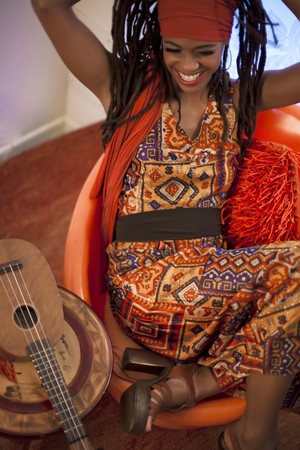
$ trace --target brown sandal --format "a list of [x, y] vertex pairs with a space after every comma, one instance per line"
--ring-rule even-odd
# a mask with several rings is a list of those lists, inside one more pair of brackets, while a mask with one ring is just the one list
[[[157, 414], [163, 410], [173, 412], [193, 406], [196, 401], [194, 382], [194, 375], [195, 369], [191, 367], [191, 369], [180, 370], [180, 376], [173, 376], [161, 382], [153, 384], [151, 393], [149, 413], [148, 416], [152, 418], [152, 423]], [[179, 400], [180, 396], [183, 400], [183, 403]], [[180, 385], [178, 385], [178, 380]]]
[[[151, 373], [157, 376], [154, 379], [138, 381], [133, 384], [122, 394], [120, 403], [121, 409], [121, 419], [123, 431], [138, 435], [144, 431], [146, 427], [150, 429], [154, 419], [158, 413], [164, 410], [174, 411], [191, 406], [195, 403], [195, 393], [193, 376], [195, 371], [195, 368], [187, 369], [176, 368], [173, 370], [179, 374], [168, 378], [169, 373], [174, 366], [174, 363], [166, 358], [148, 351], [127, 348], [123, 357], [122, 364], [122, 369]], [[172, 389], [169, 384], [176, 384], [176, 380], [183, 380], [182, 386], [176, 391], [176, 386]], [[151, 418], [151, 423], [149, 427], [149, 418]], [[183, 399], [183, 401], [178, 400], [178, 397]]]
[[120, 401], [121, 418], [122, 428], [124, 432], [131, 433], [137, 435], [141, 434], [145, 429], [149, 414], [151, 389], [152, 385], [166, 379], [174, 364], [171, 360], [146, 350], [138, 349], [126, 348], [122, 361], [122, 369], [148, 373], [156, 375], [154, 379], [137, 381], [130, 386], [122, 395]]

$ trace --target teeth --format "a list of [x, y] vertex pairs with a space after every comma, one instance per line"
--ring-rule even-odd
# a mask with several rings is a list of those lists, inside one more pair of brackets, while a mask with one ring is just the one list
[[183, 81], [188, 82], [192, 82], [196, 80], [201, 74], [203, 72], [198, 73], [194, 75], [187, 75], [180, 72], [179, 73], [179, 74]]

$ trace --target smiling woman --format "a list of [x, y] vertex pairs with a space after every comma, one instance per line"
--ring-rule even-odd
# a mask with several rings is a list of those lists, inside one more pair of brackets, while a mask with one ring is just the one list
[[[101, 233], [108, 263], [103, 269], [106, 273], [100, 280], [107, 296], [105, 321], [115, 350], [114, 371], [124, 378], [137, 380], [121, 399], [123, 430], [138, 434], [151, 428], [154, 417], [162, 410], [182, 408], [223, 391], [230, 395], [247, 395], [246, 413], [220, 438], [220, 447], [231, 450], [236, 448], [269, 450], [276, 447], [275, 429], [280, 408], [291, 385], [296, 385], [299, 376], [296, 353], [289, 351], [289, 359], [278, 359], [277, 348], [291, 348], [290, 342], [297, 342], [300, 313], [300, 243], [292, 242], [229, 250], [220, 231], [222, 210], [240, 163], [252, 144], [258, 111], [300, 102], [299, 76], [300, 63], [276, 72], [265, 72], [267, 28], [274, 32], [275, 27], [260, 1], [228, 0], [157, 0], [116, 0], [113, 9], [113, 50], [110, 54], [88, 29], [80, 22], [71, 9], [77, 0], [32, 0], [37, 15], [65, 63], [73, 72], [98, 98], [108, 114], [103, 129], [105, 155], [90, 194], [92, 198], [100, 196], [103, 209]], [[238, 81], [231, 80], [227, 72], [228, 46], [235, 15], [239, 30]], [[142, 381], [134, 369], [148, 371], [150, 365], [159, 367], [159, 383]], [[294, 13], [299, 17], [299, 2], [286, 1]], [[140, 349], [133, 352], [124, 347]], [[128, 357], [121, 366], [123, 355]], [[121, 331], [124, 339], [117, 339]]]

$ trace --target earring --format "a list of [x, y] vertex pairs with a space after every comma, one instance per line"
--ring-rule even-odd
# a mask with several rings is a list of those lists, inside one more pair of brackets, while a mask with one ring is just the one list
[[232, 54], [231, 49], [228, 49], [227, 57], [229, 54], [229, 64], [227, 68], [226, 66], [226, 70], [227, 72], [230, 68], [232, 63]]

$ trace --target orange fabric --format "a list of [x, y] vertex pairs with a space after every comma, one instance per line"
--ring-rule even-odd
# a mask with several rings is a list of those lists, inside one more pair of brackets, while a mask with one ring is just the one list
[[168, 0], [158, 0], [158, 11], [161, 35], [165, 37], [169, 37], [186, 38], [214, 42], [228, 42], [231, 36], [235, 6], [235, 1], [231, 1], [232, 8], [228, 7], [226, 0]]
[[[149, 111], [143, 113], [139, 119], [133, 120], [116, 129], [109, 144], [107, 145], [103, 162], [91, 191], [90, 197], [94, 198], [101, 193], [103, 194], [103, 220], [102, 224], [103, 238], [103, 242], [105, 247], [112, 241], [113, 237], [115, 221], [118, 207], [118, 199], [122, 186], [124, 177], [133, 156], [138, 146], [147, 135], [161, 114], [162, 104], [162, 98], [161, 101], [157, 101]], [[148, 106], [151, 100], [155, 95], [159, 85], [159, 80], [157, 76], [141, 94], [134, 106], [130, 114], [131, 117], [135, 115]]]

